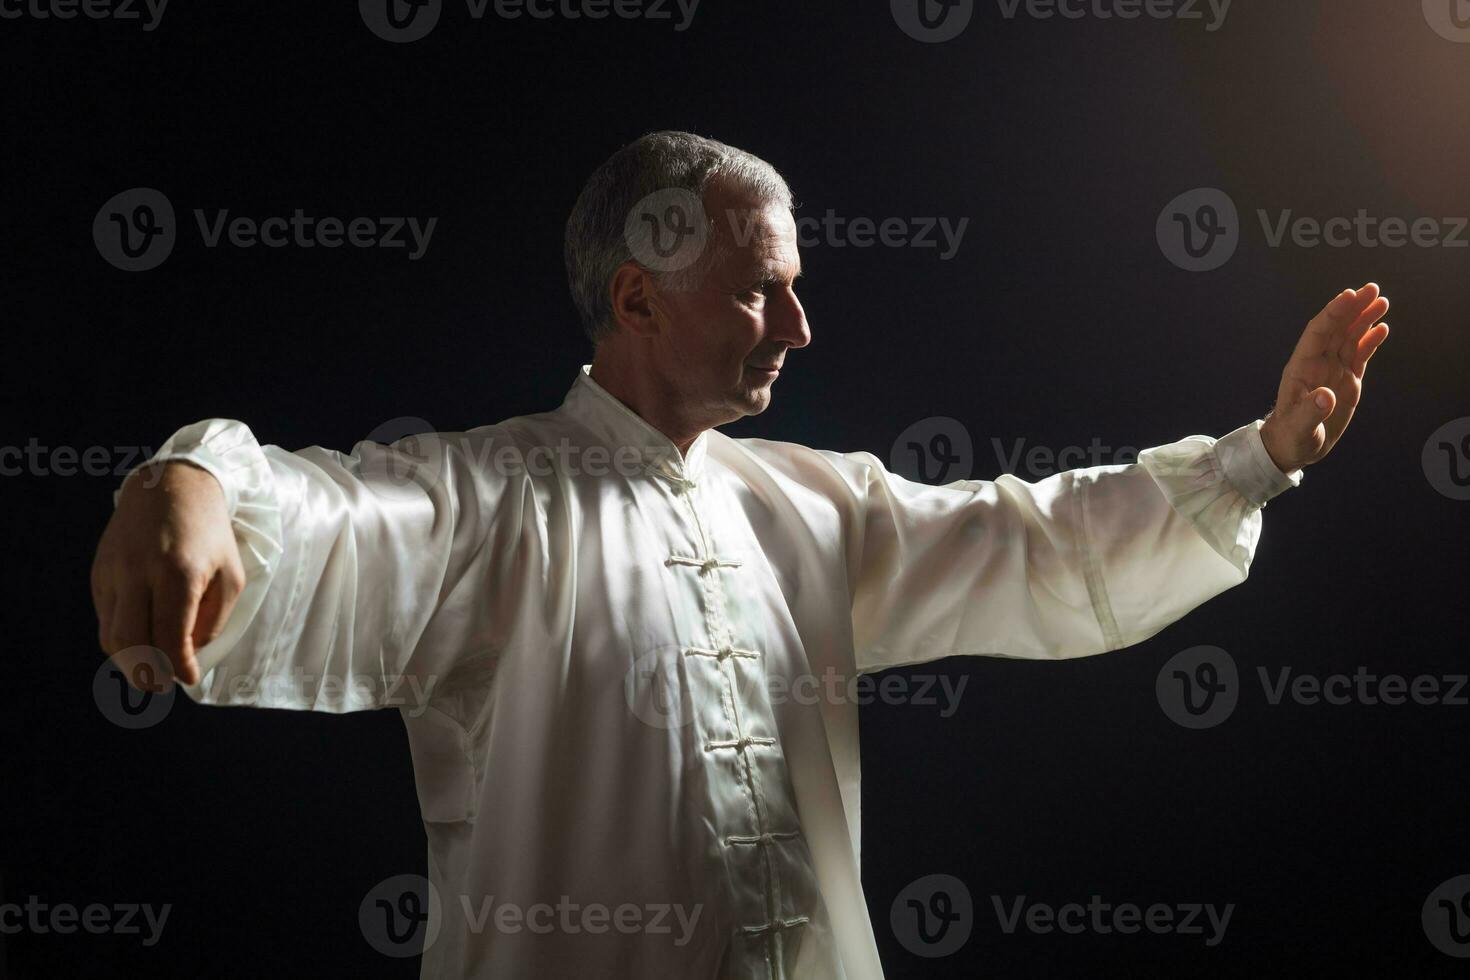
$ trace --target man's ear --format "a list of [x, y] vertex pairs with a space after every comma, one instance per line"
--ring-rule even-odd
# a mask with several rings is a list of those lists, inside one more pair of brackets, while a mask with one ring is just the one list
[[652, 273], [630, 260], [624, 262], [614, 271], [609, 287], [613, 317], [618, 326], [628, 330], [635, 336], [644, 337], [656, 335], [667, 321], [667, 316], [661, 305], [657, 287]]

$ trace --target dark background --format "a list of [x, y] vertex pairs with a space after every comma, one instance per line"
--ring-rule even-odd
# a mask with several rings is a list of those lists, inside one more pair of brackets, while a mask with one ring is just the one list
[[[0, 19], [4, 116], [3, 444], [155, 447], [181, 424], [213, 415], [247, 420], [262, 443], [347, 449], [386, 419], [414, 415], [453, 431], [555, 406], [588, 356], [563, 284], [561, 228], [583, 180], [613, 149], [651, 129], [686, 128], [756, 152], [783, 170], [808, 215], [971, 219], [954, 260], [923, 248], [806, 248], [801, 289], [815, 341], [791, 356], [770, 411], [726, 430], [888, 457], [899, 431], [932, 415], [958, 418], [975, 439], [974, 476], [1002, 472], [991, 444], [1153, 446], [1197, 433], [1218, 436], [1267, 413], [1282, 366], [1306, 321], [1339, 290], [1375, 279], [1393, 299], [1392, 336], [1371, 365], [1359, 414], [1334, 453], [1270, 506], [1251, 578], [1132, 650], [1064, 664], [951, 659], [941, 667], [969, 685], [952, 718], [913, 704], [864, 707], [864, 880], [889, 976], [1254, 975], [1269, 971], [1446, 976], [1465, 968], [1426, 940], [1419, 911], [1432, 888], [1469, 870], [1464, 706], [1268, 705], [1254, 671], [1465, 673], [1466, 504], [1435, 491], [1420, 463], [1429, 434], [1467, 409], [1467, 250], [1267, 246], [1255, 210], [1319, 217], [1470, 215], [1469, 47], [1437, 36], [1417, 2], [1237, 0], [1218, 32], [1201, 21], [1010, 19], [984, 1], [960, 38], [933, 45], [907, 37], [883, 2], [807, 4], [706, 0], [686, 32], [667, 22], [473, 19], [453, 0], [430, 36], [396, 45], [370, 34], [352, 3], [171, 4], [156, 31], [113, 20]], [[381, 878], [424, 869], [424, 843], [402, 723], [393, 711], [336, 717], [200, 707], [180, 697], [164, 724], [130, 733], [106, 721], [89, 694], [100, 658], [86, 574], [117, 476], [4, 476], [5, 566], [2, 900], [173, 904], [161, 944], [144, 949], [136, 936], [0, 935], [0, 971], [12, 976], [414, 977], [418, 963], [380, 957], [357, 931], [357, 902]], [[262, 218], [299, 208], [316, 215], [439, 217], [427, 255], [409, 262], [403, 249], [204, 248], [191, 222], [194, 207]], [[989, 905], [992, 893], [1044, 902], [1235, 903], [1226, 941], [1211, 949], [1200, 936], [1003, 934]], [[163, 190], [181, 217], [180, 243], [158, 269], [129, 274], [104, 263], [91, 239], [92, 217], [113, 194], [138, 185]], [[903, 949], [889, 927], [889, 903], [910, 880], [936, 872], [962, 878], [976, 898], [976, 931], [956, 955], [926, 962]], [[1159, 710], [1154, 678], [1170, 655], [1201, 643], [1228, 649], [1246, 681], [1238, 709], [1222, 726], [1190, 732]], [[1201, 185], [1228, 191], [1245, 229], [1235, 258], [1208, 274], [1176, 269], [1155, 241], [1155, 220], [1170, 198]]]

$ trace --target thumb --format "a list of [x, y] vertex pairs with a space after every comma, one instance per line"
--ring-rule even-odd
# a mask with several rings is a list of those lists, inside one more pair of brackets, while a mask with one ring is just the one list
[[1336, 396], [1332, 389], [1324, 386], [1309, 392], [1302, 405], [1302, 412], [1308, 419], [1313, 428], [1331, 416], [1336, 404]]

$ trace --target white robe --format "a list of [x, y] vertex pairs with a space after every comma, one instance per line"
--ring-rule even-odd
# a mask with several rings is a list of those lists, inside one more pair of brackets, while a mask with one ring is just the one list
[[1267, 501], [1302, 478], [1280, 473], [1261, 444], [1259, 419], [1218, 440], [1199, 435], [1142, 452], [1137, 463], [1070, 470], [1031, 484], [1011, 475], [933, 487], [901, 479], [869, 453], [839, 453], [706, 431], [683, 458], [668, 440], [591, 379], [585, 365], [558, 410], [388, 447], [363, 442], [351, 453], [261, 446], [243, 423], [213, 418], [179, 429], [154, 457], [195, 461], [222, 481], [248, 583], [220, 638], [200, 650], [201, 684], [185, 690], [195, 701], [341, 712], [397, 705], [408, 728], [437, 904], [422, 965], [423, 977], [875, 980], [882, 974], [859, 876], [860, 758], [852, 679], [863, 673], [961, 654], [1060, 660], [1138, 644], [1248, 575]]

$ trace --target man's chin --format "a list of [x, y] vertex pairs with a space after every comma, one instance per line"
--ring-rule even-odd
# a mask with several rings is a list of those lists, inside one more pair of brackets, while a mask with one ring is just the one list
[[768, 383], [756, 385], [746, 384], [731, 397], [731, 404], [742, 416], [757, 415], [762, 413], [770, 406], [772, 395], [771, 387]]

